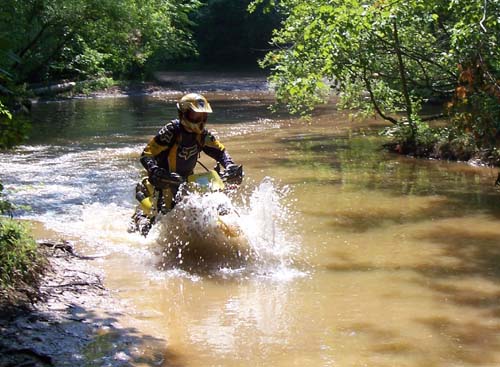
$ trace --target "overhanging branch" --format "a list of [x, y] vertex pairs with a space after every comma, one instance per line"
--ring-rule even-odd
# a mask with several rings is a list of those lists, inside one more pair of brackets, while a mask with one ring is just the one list
[[363, 79], [368, 92], [370, 96], [370, 100], [376, 111], [382, 118], [396, 125], [398, 122], [397, 120], [383, 113], [378, 104], [373, 93], [370, 80], [366, 76], [366, 69], [363, 74]]

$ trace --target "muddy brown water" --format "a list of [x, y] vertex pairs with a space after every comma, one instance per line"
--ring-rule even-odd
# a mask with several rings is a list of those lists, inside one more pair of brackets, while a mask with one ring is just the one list
[[[105, 283], [124, 304], [118, 320], [146, 341], [130, 347], [130, 353], [152, 355], [156, 365], [201, 366], [500, 366], [500, 193], [493, 188], [496, 170], [455, 163], [420, 160], [388, 154], [379, 148], [384, 141], [373, 132], [382, 124], [378, 121], [356, 124], [330, 106], [321, 109], [310, 123], [268, 113], [266, 107], [271, 98], [266, 92], [207, 92], [215, 110], [210, 127], [215, 129], [233, 157], [245, 166], [246, 182], [234, 198], [258, 257], [234, 266], [214, 266], [209, 272], [182, 267], [182, 252], [177, 263], [162, 266], [162, 233], [147, 239], [126, 232], [126, 223], [133, 209], [133, 185], [141, 175], [137, 159], [144, 144], [174, 112], [172, 104], [178, 94], [35, 104], [36, 126], [30, 142], [12, 153], [1, 155], [1, 170], [9, 199], [30, 206], [15, 213], [21, 217], [40, 221], [63, 236], [78, 237], [81, 252], [104, 255], [95, 264], [106, 272]], [[97, 339], [95, 348], [102, 354], [110, 340]], [[86, 355], [91, 366], [95, 357], [91, 349]], [[147, 344], [150, 337], [163, 343]], [[145, 365], [139, 357], [133, 364]], [[165, 230], [176, 231], [175, 223]]]

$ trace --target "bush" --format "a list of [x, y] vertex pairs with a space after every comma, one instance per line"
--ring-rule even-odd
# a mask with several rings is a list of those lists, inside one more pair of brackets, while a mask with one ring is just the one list
[[443, 138], [438, 141], [437, 142], [435, 147], [436, 157], [442, 159], [463, 161], [467, 161], [474, 157], [478, 151], [474, 139], [472, 135], [455, 129], [443, 129], [444, 134]]
[[[26, 138], [30, 128], [30, 123], [25, 117], [19, 114], [14, 117], [7, 107], [0, 101], [0, 150], [10, 149], [14, 146], [23, 142]], [[18, 101], [15, 101], [19, 108], [22, 108]]]
[[[426, 122], [420, 122], [417, 127], [414, 141], [411, 136], [411, 131], [408, 125], [403, 123], [389, 127], [383, 130], [382, 135], [390, 137], [392, 141], [385, 145], [390, 149], [403, 154], [409, 154], [420, 157], [425, 157], [450, 160], [467, 161], [477, 156], [479, 152], [473, 136], [469, 133], [463, 131], [455, 126], [449, 127], [430, 127]], [[495, 152], [487, 152], [490, 153], [488, 157], [491, 164], [495, 164], [495, 157], [489, 157]]]
[[90, 94], [97, 91], [101, 91], [114, 86], [118, 84], [116, 81], [109, 77], [103, 77], [94, 79], [77, 82], [76, 86], [73, 93], [80, 94]]
[[389, 146], [394, 146], [394, 150], [404, 154], [413, 154], [417, 156], [431, 156], [435, 146], [439, 141], [443, 139], [442, 133], [439, 129], [431, 128], [427, 123], [421, 122], [416, 125], [416, 130], [414, 133], [409, 123], [404, 121], [386, 128], [382, 131], [381, 135], [386, 136], [391, 138], [392, 142]]
[[3, 189], [3, 185], [0, 181], [0, 214], [9, 214], [9, 216], [14, 208], [14, 206], [8, 201], [3, 199], [3, 195], [2, 193]]
[[21, 300], [26, 300], [33, 301], [36, 297], [41, 274], [46, 264], [44, 257], [39, 252], [38, 247], [35, 241], [30, 235], [25, 226], [13, 220], [2, 218], [0, 220], [0, 292], [7, 297], [10, 301]]

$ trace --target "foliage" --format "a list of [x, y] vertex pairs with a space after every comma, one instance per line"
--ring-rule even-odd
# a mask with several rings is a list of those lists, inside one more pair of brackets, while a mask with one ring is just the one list
[[8, 109], [3, 105], [2, 101], [0, 101], [0, 118], [11, 119], [12, 119], [12, 115]]
[[9, 149], [25, 140], [31, 126], [25, 117], [19, 116], [15, 119], [12, 118], [12, 114], [4, 106], [0, 100], [0, 150]]
[[421, 157], [430, 157], [440, 159], [467, 161], [475, 155], [476, 151], [474, 140], [472, 135], [454, 127], [438, 128], [429, 126], [425, 121], [418, 124], [415, 136], [415, 141], [409, 144], [407, 138], [410, 133], [408, 123], [403, 123], [384, 128], [380, 135], [391, 137], [392, 143], [388, 144], [393, 150], [403, 154], [410, 154]]
[[13, 55], [15, 59], [3, 57], [0, 61], [0, 68], [11, 74], [17, 83], [49, 80], [65, 78], [80, 79], [103, 77], [108, 71], [116, 76], [140, 75], [145, 69], [148, 62], [156, 57], [174, 57], [190, 53], [193, 45], [190, 34], [188, 14], [198, 8], [200, 4], [197, 0], [185, 0], [181, 2], [169, 0], [67, 0], [3, 0], [0, 5], [0, 37], [3, 41], [2, 48]]
[[487, 74], [482, 63], [478, 61], [473, 68], [470, 67], [466, 70], [462, 71], [459, 80], [460, 84], [456, 89], [456, 93], [454, 98], [449, 104], [449, 108], [453, 115], [454, 124], [462, 130], [473, 134], [475, 142], [479, 148], [484, 148], [495, 147], [498, 143], [500, 136], [500, 81], [495, 83], [484, 79], [484, 75]]
[[103, 90], [111, 87], [117, 84], [112, 78], [106, 77], [101, 77], [101, 78], [85, 80], [77, 83], [74, 92], [80, 94], [89, 94], [94, 91], [99, 90]]
[[11, 213], [14, 208], [12, 204], [8, 201], [3, 199], [3, 194], [2, 192], [4, 188], [2, 183], [0, 181], [0, 215], [11, 214]]
[[499, 134], [500, 70], [500, 0], [475, 1], [457, 0], [401, 0], [397, 1], [381, 0], [286, 0], [272, 1], [256, 0], [253, 4], [275, 5], [287, 16], [282, 27], [274, 33], [273, 42], [275, 50], [267, 54], [262, 63], [272, 71], [271, 81], [277, 89], [277, 99], [293, 112], [308, 113], [318, 103], [325, 100], [333, 89], [340, 90], [340, 107], [361, 109], [365, 113], [376, 113], [393, 124], [400, 125], [408, 143], [415, 144], [421, 131], [421, 105], [430, 100], [450, 100], [447, 111], [462, 130], [470, 129], [478, 144], [493, 144]]
[[251, 1], [211, 0], [56, 0], [5, 0], [0, 3], [0, 75], [2, 70], [10, 74], [16, 84], [68, 79], [77, 80], [94, 79], [110, 76], [122, 78], [140, 78], [176, 61], [199, 55], [200, 62], [226, 65], [255, 63], [267, 47], [272, 29], [278, 27], [281, 19], [279, 13], [271, 9], [265, 15], [246, 12]]
[[193, 24], [188, 15], [200, 7], [200, 0], [141, 0], [2, 0], [0, 4], [0, 149], [6, 149], [20, 143], [26, 135], [29, 127], [27, 120], [13, 114], [23, 109], [23, 98], [29, 97], [29, 89], [38, 87], [33, 83], [45, 84], [60, 80], [86, 81], [78, 84], [78, 91], [88, 92], [95, 88], [110, 86], [113, 82], [110, 78], [142, 78], [158, 64], [158, 60], [177, 58], [195, 54], [191, 30]]
[[0, 221], [0, 290], [5, 291], [19, 290], [19, 288], [27, 285], [31, 287], [36, 285], [40, 276], [40, 272], [44, 265], [44, 261], [38, 251], [37, 245], [24, 226], [19, 223], [9, 219], [2, 218]]
[[[26, 227], [20, 223], [4, 217], [0, 217], [0, 307], [4, 307], [3, 301], [7, 300], [10, 304], [26, 298], [33, 299], [36, 295], [41, 274], [46, 265], [45, 257], [41, 254], [35, 241], [29, 233]], [[15, 207], [8, 201], [3, 199], [3, 186], [0, 182], [0, 215], [10, 214]]]

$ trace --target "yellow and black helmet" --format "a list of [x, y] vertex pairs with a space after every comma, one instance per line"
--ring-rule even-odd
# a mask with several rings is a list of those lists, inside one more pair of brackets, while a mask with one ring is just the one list
[[211, 107], [209, 103], [205, 97], [200, 94], [196, 93], [190, 93], [185, 95], [181, 98], [177, 104], [177, 108], [179, 112], [184, 113], [190, 110], [195, 111], [193, 112], [211, 113], [213, 112]]

